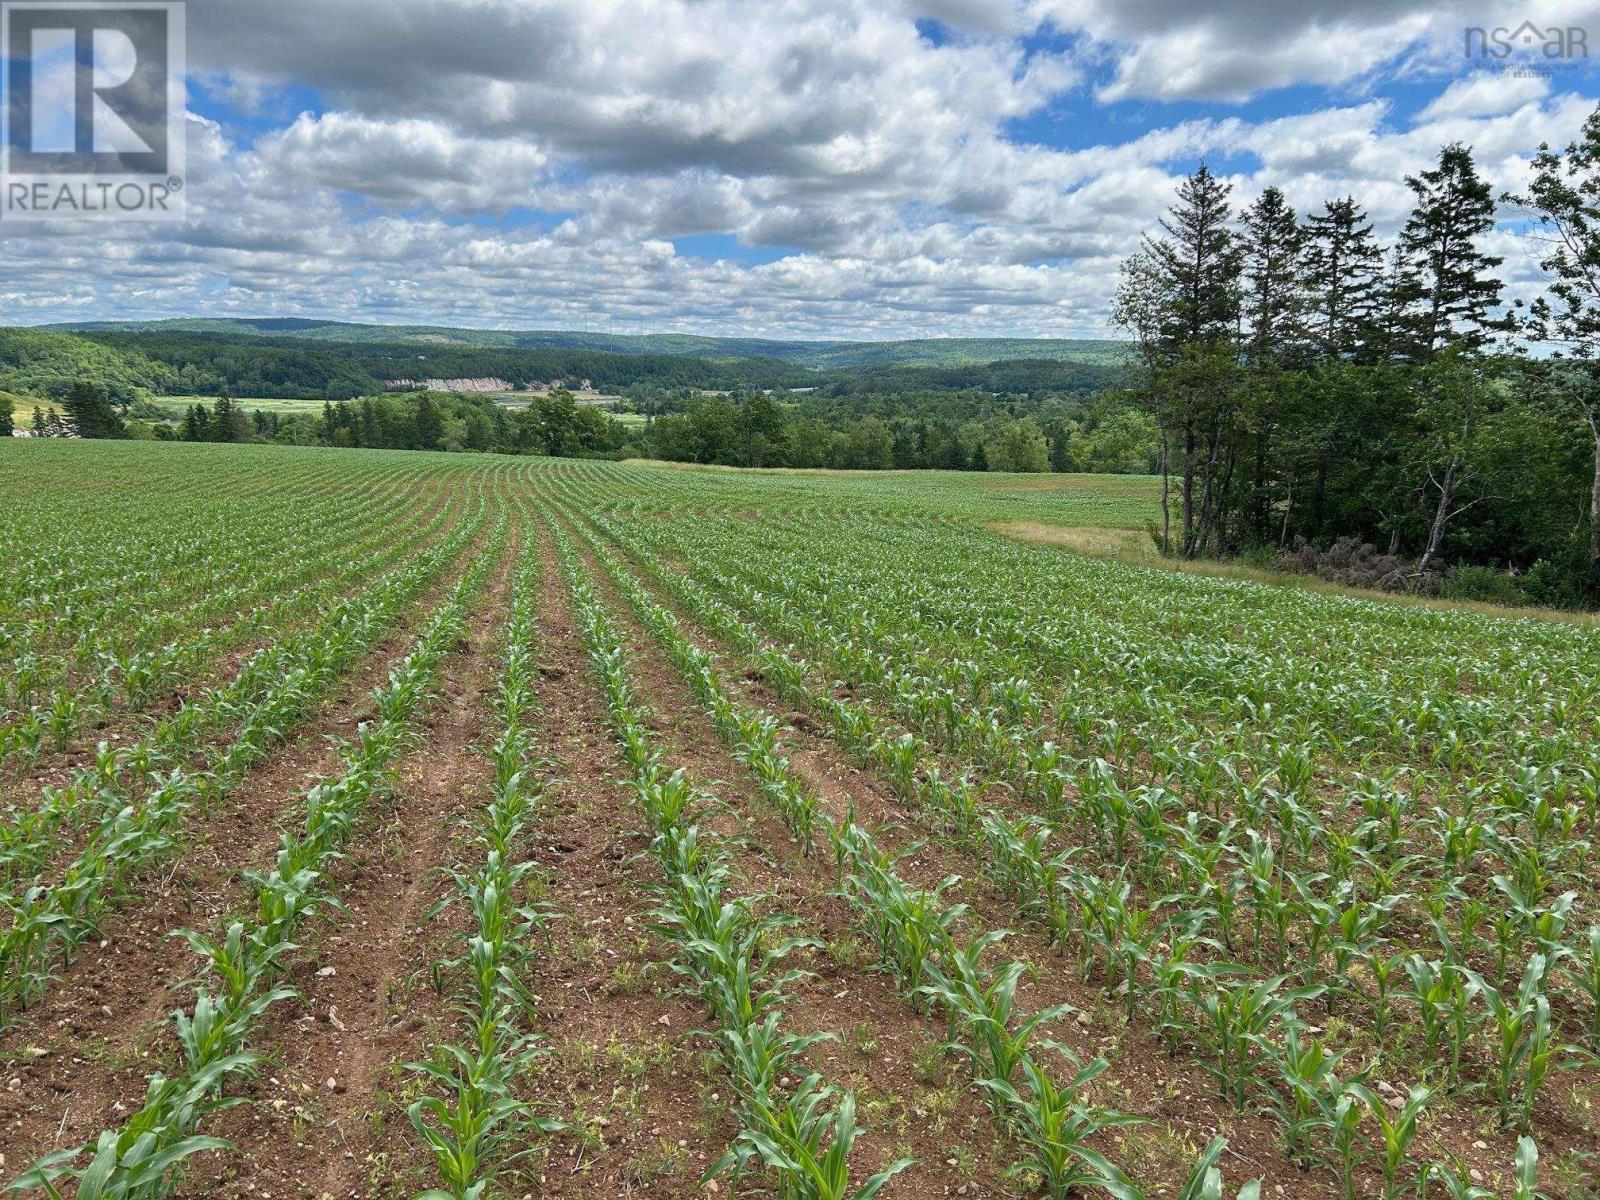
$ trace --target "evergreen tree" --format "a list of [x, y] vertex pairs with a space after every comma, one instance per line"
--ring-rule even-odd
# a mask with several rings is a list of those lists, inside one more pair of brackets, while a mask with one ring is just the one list
[[1146, 238], [1127, 295], [1119, 297], [1118, 320], [1131, 324], [1137, 336], [1154, 336], [1157, 344], [1142, 351], [1147, 370], [1142, 391], [1162, 431], [1163, 544], [1171, 546], [1168, 478], [1176, 455], [1181, 476], [1181, 552], [1186, 558], [1220, 547], [1220, 536], [1228, 516], [1239, 447], [1240, 381], [1234, 366], [1241, 308], [1241, 248], [1231, 225], [1230, 186], [1216, 179], [1203, 164], [1179, 186], [1176, 202], [1160, 222], [1166, 238]]
[[229, 443], [240, 440], [240, 431], [239, 413], [228, 390], [224, 390], [218, 394], [213, 410], [211, 427], [213, 439], [218, 442]]
[[1159, 223], [1167, 236], [1159, 239], [1146, 238], [1144, 251], [1164, 294], [1159, 330], [1170, 351], [1200, 343], [1215, 343], [1231, 338], [1236, 330], [1239, 307], [1240, 254], [1230, 224], [1232, 217], [1231, 186], [1215, 178], [1204, 163], [1179, 186], [1177, 201]]
[[437, 449], [444, 432], [444, 423], [437, 406], [427, 392], [419, 394], [413, 420], [417, 448], [428, 450]]
[[181, 439], [190, 442], [201, 442], [210, 440], [211, 423], [209, 414], [203, 406], [195, 403], [187, 409], [181, 425]]
[[97, 386], [87, 381], [79, 381], [72, 386], [64, 402], [67, 415], [80, 437], [94, 439], [121, 437], [124, 431], [121, 418]]
[[1303, 342], [1305, 300], [1303, 259], [1304, 237], [1294, 212], [1279, 189], [1269, 186], [1245, 213], [1242, 244], [1243, 314], [1247, 324], [1246, 353], [1255, 365], [1284, 362], [1296, 354]]
[[1306, 232], [1306, 269], [1310, 331], [1319, 353], [1331, 357], [1371, 359], [1373, 327], [1379, 305], [1383, 272], [1383, 256], [1364, 208], [1351, 197], [1327, 202], [1323, 212], [1308, 216]]
[[46, 422], [44, 409], [36, 404], [33, 411], [32, 422], [32, 431], [35, 436], [46, 436]]
[[1502, 283], [1493, 273], [1504, 260], [1479, 251], [1478, 241], [1494, 227], [1495, 205], [1490, 185], [1479, 177], [1470, 150], [1458, 142], [1442, 148], [1437, 166], [1419, 175], [1406, 180], [1417, 201], [1400, 237], [1402, 271], [1398, 297], [1406, 307], [1401, 354], [1413, 360], [1425, 360], [1450, 345], [1473, 351], [1484, 347], [1495, 333], [1505, 331], [1506, 322], [1491, 315], [1499, 302]]
[[[1576, 364], [1552, 371], [1549, 394], [1582, 415], [1593, 442], [1592, 472], [1588, 511], [1588, 555], [1591, 567], [1600, 572], [1600, 273], [1600, 111], [1598, 107], [1588, 118], [1578, 139], [1562, 153], [1543, 144], [1533, 162], [1534, 176], [1529, 196], [1509, 198], [1534, 212], [1548, 250], [1540, 265], [1549, 277], [1548, 296], [1537, 299], [1528, 332]], [[1587, 584], [1592, 591], [1598, 584], [1592, 575]]]

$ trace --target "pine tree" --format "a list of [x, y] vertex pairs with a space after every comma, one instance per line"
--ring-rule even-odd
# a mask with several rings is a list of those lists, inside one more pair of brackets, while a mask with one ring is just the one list
[[1507, 326], [1491, 312], [1499, 303], [1502, 283], [1493, 273], [1504, 260], [1481, 252], [1477, 242], [1494, 227], [1495, 205], [1490, 185], [1479, 177], [1470, 150], [1458, 142], [1442, 148], [1437, 167], [1406, 179], [1417, 201], [1400, 237], [1403, 271], [1399, 295], [1406, 308], [1401, 345], [1403, 355], [1414, 360], [1426, 359], [1448, 347], [1479, 350]]
[[14, 404], [8, 396], [0, 395], [0, 437], [8, 438], [12, 436], [15, 428], [14, 421]]
[[80, 437], [94, 439], [121, 437], [124, 431], [122, 420], [97, 386], [86, 381], [79, 381], [72, 386], [64, 402], [67, 416]]
[[44, 409], [36, 404], [33, 411], [32, 422], [32, 432], [34, 436], [42, 437], [46, 435], [46, 421]]
[[1600, 262], [1600, 111], [1598, 107], [1588, 118], [1578, 139], [1561, 152], [1543, 144], [1533, 162], [1534, 175], [1529, 196], [1509, 198], [1535, 213], [1547, 252], [1540, 265], [1549, 278], [1548, 295], [1534, 302], [1529, 332], [1535, 339], [1553, 346], [1559, 355], [1576, 360], [1574, 367], [1552, 371], [1554, 397], [1581, 413], [1592, 437], [1593, 451], [1589, 513], [1588, 548], [1591, 565], [1600, 570], [1600, 278], [1595, 271]]
[[1242, 241], [1243, 314], [1248, 330], [1245, 349], [1254, 364], [1281, 363], [1294, 358], [1303, 345], [1305, 300], [1303, 259], [1304, 237], [1294, 212], [1279, 189], [1269, 186], [1244, 215], [1245, 232]]
[[1232, 229], [1231, 186], [1215, 178], [1203, 163], [1179, 187], [1177, 201], [1159, 223], [1168, 237], [1159, 239], [1146, 238], [1144, 250], [1164, 291], [1165, 309], [1160, 325], [1161, 335], [1172, 349], [1225, 340], [1234, 335], [1239, 311], [1240, 254]]
[[[1144, 391], [1162, 430], [1164, 445], [1174, 445], [1181, 456], [1182, 555], [1195, 558], [1219, 535], [1227, 517], [1238, 444], [1239, 395], [1234, 365], [1240, 313], [1241, 249], [1232, 228], [1231, 187], [1215, 178], [1203, 164], [1179, 186], [1177, 201], [1161, 221], [1166, 238], [1146, 238], [1142, 253], [1135, 256], [1137, 303], [1139, 323], [1154, 330], [1158, 345], [1144, 354], [1152, 369]], [[1172, 453], [1163, 452], [1163, 541], [1170, 545], [1167, 480]]]
[[203, 405], [197, 404], [190, 406], [185, 415], [181, 428], [182, 441], [201, 442], [209, 441], [211, 436], [211, 426], [210, 415]]
[[444, 432], [443, 419], [436, 404], [426, 392], [419, 395], [414, 415], [417, 448], [429, 450], [437, 449]]
[[1304, 259], [1305, 235], [1281, 190], [1269, 186], [1245, 213], [1241, 245], [1243, 290], [1242, 313], [1245, 324], [1243, 348], [1249, 372], [1236, 432], [1251, 471], [1241, 510], [1253, 541], [1267, 541], [1271, 502], [1269, 462], [1276, 434], [1278, 402], [1285, 370], [1303, 362], [1308, 348]]
[[227, 443], [238, 441], [240, 433], [238, 415], [238, 411], [229, 392], [223, 389], [219, 394], [214, 406], [212, 417], [212, 436], [215, 441]]
[[1351, 197], [1327, 202], [1323, 212], [1307, 217], [1306, 273], [1309, 296], [1308, 323], [1319, 352], [1326, 356], [1370, 360], [1373, 356], [1373, 327], [1380, 300], [1384, 258], [1364, 208]]

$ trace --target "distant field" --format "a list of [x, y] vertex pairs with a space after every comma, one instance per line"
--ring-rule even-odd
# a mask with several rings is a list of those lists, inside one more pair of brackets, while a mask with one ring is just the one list
[[[324, 400], [313, 400], [237, 397], [233, 400], [237, 406], [247, 412], [257, 410], [284, 415], [321, 413], [325, 404]], [[192, 406], [198, 403], [209, 408], [215, 401], [215, 397], [159, 397], [151, 401], [159, 408], [180, 418]]]
[[[257, 410], [285, 415], [320, 414], [325, 404], [324, 400], [281, 399], [240, 397], [235, 399], [235, 403], [246, 412]], [[161, 397], [153, 400], [154, 404], [170, 414], [181, 416], [194, 403], [210, 406], [215, 400], [209, 397]], [[509, 409], [526, 408], [533, 396], [529, 393], [506, 392], [490, 394], [495, 403]], [[620, 397], [591, 393], [576, 393], [579, 403], [606, 406], [614, 403]], [[612, 414], [623, 423], [643, 423], [644, 419], [641, 414]]]
[[701, 478], [697, 486], [730, 499], [744, 496], [764, 504], [817, 503], [824, 496], [829, 503], [862, 504], [889, 511], [928, 512], [992, 522], [1025, 521], [1056, 526], [1138, 530], [1159, 517], [1159, 479], [1146, 476], [1074, 474], [1023, 474], [934, 471], [837, 471], [814, 469], [746, 470], [672, 463], [651, 463], [652, 467], [691, 473]]

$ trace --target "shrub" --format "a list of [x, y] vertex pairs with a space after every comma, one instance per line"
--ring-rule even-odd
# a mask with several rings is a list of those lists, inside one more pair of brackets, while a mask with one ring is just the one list
[[1465, 565], [1454, 568], [1443, 582], [1439, 595], [1447, 599], [1484, 602], [1512, 606], [1527, 604], [1528, 597], [1511, 575], [1488, 567]]

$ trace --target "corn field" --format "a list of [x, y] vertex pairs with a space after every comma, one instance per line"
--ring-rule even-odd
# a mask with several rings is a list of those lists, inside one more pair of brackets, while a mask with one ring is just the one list
[[1065, 476], [1051, 490], [986, 476], [711, 472], [589, 461], [257, 447], [39, 441], [0, 446], [0, 905], [0, 1174], [13, 1194], [57, 1197], [779, 1197], [790, 1200], [1000, 1196], [1596, 1199], [1600, 1185], [1600, 627], [1175, 572], [1013, 540], [1011, 527], [1137, 530], [1156, 502], [1137, 482]]

